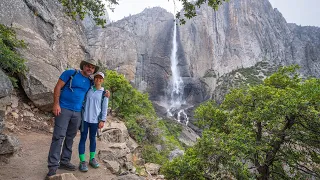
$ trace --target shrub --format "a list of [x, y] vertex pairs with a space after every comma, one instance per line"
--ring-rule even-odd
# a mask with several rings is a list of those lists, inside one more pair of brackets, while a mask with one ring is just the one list
[[18, 80], [14, 77], [18, 74], [20, 74], [24, 75], [27, 70], [27, 68], [25, 64], [25, 59], [23, 59], [17, 51], [17, 48], [25, 48], [26, 46], [24, 42], [25, 41], [19, 40], [17, 39], [14, 30], [2, 24], [0, 24], [0, 68], [4, 70], [7, 73], [9, 73], [9, 78], [11, 81], [14, 87], [18, 87]]
[[21, 73], [24, 74], [27, 70], [27, 68], [25, 64], [25, 59], [24, 59], [16, 52], [17, 48], [24, 48], [26, 47], [25, 43], [21, 40], [16, 39], [16, 36], [14, 30], [1, 24], [0, 25], [0, 67], [11, 74], [12, 75], [17, 73]]

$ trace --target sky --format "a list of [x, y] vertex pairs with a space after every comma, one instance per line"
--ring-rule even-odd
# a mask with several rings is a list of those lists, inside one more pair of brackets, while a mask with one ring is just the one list
[[[305, 26], [309, 25], [312, 26], [316, 26], [320, 27], [320, 0], [269, 0], [273, 7], [278, 9], [289, 23], [295, 23], [299, 25]], [[115, 8], [113, 13], [109, 8], [108, 10], [110, 21], [116, 21], [121, 19], [127, 16], [137, 14], [141, 12], [146, 8], [150, 7], [148, 8], [159, 6], [174, 14], [175, 10], [173, 0], [120, 0], [119, 5], [114, 6]], [[176, 9], [177, 11], [181, 9], [181, 5], [178, 0], [176, 0]]]
[[287, 22], [291, 23], [295, 23], [298, 25], [307, 26], [307, 25], [320, 27], [320, 0], [269, 0], [274, 8], [277, 8], [282, 14], [285, 18]]
[[[114, 5], [115, 8], [113, 13], [110, 9], [108, 9], [109, 19], [112, 21], [116, 21], [128, 16], [131, 14], [132, 15], [137, 14], [141, 12], [146, 8], [150, 8], [160, 6], [158, 7], [162, 7], [173, 14], [175, 14], [175, 6], [173, 2], [173, 0], [119, 0], [119, 5]], [[176, 7], [176, 11], [179, 11], [181, 8], [180, 1], [176, 0], [177, 2]]]

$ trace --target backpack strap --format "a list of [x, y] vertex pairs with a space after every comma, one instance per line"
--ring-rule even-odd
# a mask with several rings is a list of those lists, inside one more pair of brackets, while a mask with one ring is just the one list
[[79, 129], [82, 133], [84, 129], [84, 118], [85, 106], [87, 95], [89, 91], [91, 88], [91, 86], [86, 93], [85, 96], [85, 97], [82, 103], [81, 116], [81, 123]]
[[72, 85], [72, 81], [74, 77], [74, 76], [80, 71], [76, 70], [75, 71], [69, 78], [65, 84], [66, 86], [70, 80], [70, 82], [69, 87], [73, 93]]
[[101, 101], [101, 111], [98, 117], [98, 121], [99, 123], [102, 117], [102, 111], [103, 103], [106, 91], [105, 90], [102, 92]]

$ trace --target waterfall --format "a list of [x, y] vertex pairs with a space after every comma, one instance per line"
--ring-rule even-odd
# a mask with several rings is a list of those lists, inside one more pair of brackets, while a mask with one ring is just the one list
[[184, 84], [178, 68], [177, 51], [178, 48], [177, 43], [177, 26], [175, 22], [172, 43], [172, 50], [170, 59], [171, 61], [171, 66], [172, 76], [170, 82], [169, 89], [168, 87], [169, 93], [169, 108], [167, 108], [167, 112], [168, 116], [172, 117], [176, 117], [176, 121], [183, 123], [188, 124], [189, 119], [182, 105], [186, 104], [185, 103], [184, 96]]

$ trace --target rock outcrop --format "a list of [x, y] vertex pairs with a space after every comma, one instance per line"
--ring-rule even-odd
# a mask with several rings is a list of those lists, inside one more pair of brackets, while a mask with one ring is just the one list
[[18, 39], [24, 40], [28, 47], [27, 49], [21, 49], [20, 51], [22, 55], [27, 61], [26, 63], [29, 70], [26, 75], [26, 77], [21, 77], [21, 83], [27, 95], [34, 103], [37, 106], [44, 110], [50, 110], [53, 102], [53, 97], [52, 93], [55, 85], [61, 72], [68, 67], [78, 67], [81, 60], [85, 59], [86, 51], [86, 39], [84, 34], [75, 21], [65, 15], [61, 4], [56, 0], [11, 0], [0, 2], [0, 23], [12, 27], [16, 31]]
[[13, 91], [13, 86], [10, 80], [2, 70], [1, 68], [0, 70], [0, 98], [2, 98], [11, 94], [12, 89]]
[[77, 180], [77, 178], [71, 173], [62, 173], [64, 174], [59, 174], [52, 176], [47, 179], [51, 180]]
[[2, 70], [0, 68], [0, 155], [4, 155], [11, 154], [17, 151], [19, 147], [19, 142], [17, 138], [9, 135], [3, 134], [4, 129], [6, 125], [5, 118], [6, 120], [6, 110], [7, 106], [11, 104], [11, 100], [10, 96], [13, 89], [13, 86], [10, 80]]
[[[104, 166], [110, 170], [112, 174], [121, 175], [116, 179], [163, 179], [159, 173], [160, 165], [156, 164], [148, 163], [145, 164], [143, 159], [141, 159], [141, 155], [140, 153], [141, 147], [130, 137], [127, 129], [124, 123], [120, 121], [109, 120], [110, 122], [103, 128], [99, 139], [102, 140], [103, 148], [97, 150], [100, 161]], [[136, 167], [137, 165], [145, 168], [141, 171], [147, 172], [144, 174], [139, 174], [148, 177], [137, 176]]]
[[6, 110], [6, 106], [10, 104], [10, 99], [9, 94], [10, 96], [12, 89], [13, 91], [13, 86], [10, 80], [2, 70], [0, 68], [0, 134], [2, 133], [4, 126], [5, 114]]

